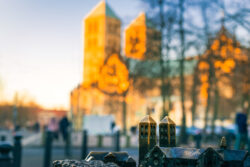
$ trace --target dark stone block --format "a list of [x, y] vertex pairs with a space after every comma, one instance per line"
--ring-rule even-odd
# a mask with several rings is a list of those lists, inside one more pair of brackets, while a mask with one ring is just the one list
[[57, 160], [53, 162], [53, 167], [119, 167], [119, 166], [113, 163], [106, 163], [106, 164], [103, 162], [99, 160], [88, 161], [82, 160], [83, 161], [71, 160]]
[[133, 158], [129, 156], [127, 152], [90, 152], [88, 156], [87, 156], [85, 160], [91, 162], [89, 161], [98, 160], [105, 162], [103, 163], [107, 163], [111, 162], [116, 164], [120, 166], [121, 167], [128, 167], [126, 166], [132, 167], [136, 167], [136, 163], [134, 159]]
[[222, 157], [224, 162], [223, 161], [222, 167], [242, 167], [244, 166], [244, 162], [247, 158], [248, 154], [248, 152], [244, 150], [234, 150], [222, 149], [218, 149], [217, 151], [221, 156]]

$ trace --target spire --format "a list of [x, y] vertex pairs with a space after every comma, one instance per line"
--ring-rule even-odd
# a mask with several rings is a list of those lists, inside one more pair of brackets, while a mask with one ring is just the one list
[[160, 121], [160, 124], [171, 124], [175, 125], [174, 121], [170, 118], [171, 117], [166, 116]]
[[226, 138], [223, 136], [220, 142], [220, 148], [222, 149], [226, 149], [227, 147]]
[[221, 12], [222, 14], [221, 20], [221, 24], [224, 28], [225, 20], [225, 13], [223, 8]]
[[144, 159], [146, 154], [155, 146], [157, 141], [156, 130], [156, 123], [151, 116], [147, 115], [140, 121], [139, 126], [139, 165]]
[[160, 138], [159, 139], [159, 143], [160, 147], [175, 147], [176, 145], [176, 125], [172, 119], [169, 118], [171, 117], [166, 116], [160, 121], [159, 128], [159, 134]]
[[156, 124], [156, 123], [151, 116], [148, 115], [144, 117], [140, 122], [141, 123], [152, 123]]
[[108, 0], [102, 0], [87, 14], [86, 18], [91, 17], [103, 15], [105, 15], [109, 17], [118, 19], [120, 20], [118, 16], [117, 16], [113, 10], [106, 1]]
[[225, 30], [225, 6], [224, 1], [222, 1], [222, 5], [221, 14], [221, 29], [224, 30]]

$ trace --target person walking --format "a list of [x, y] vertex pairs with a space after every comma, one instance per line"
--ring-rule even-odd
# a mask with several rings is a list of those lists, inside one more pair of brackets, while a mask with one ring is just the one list
[[60, 131], [62, 135], [64, 141], [66, 141], [68, 137], [68, 129], [70, 125], [70, 124], [66, 116], [65, 116], [60, 120], [59, 124], [60, 128]]
[[52, 117], [48, 125], [48, 130], [52, 132], [53, 136], [54, 137], [52, 138], [57, 140], [59, 136], [58, 135], [58, 129], [59, 131], [58, 123], [56, 119], [56, 118], [53, 117], [53, 119]]
[[238, 131], [236, 138], [235, 148], [236, 150], [243, 149], [244, 149], [245, 145], [248, 144], [248, 138], [247, 121], [247, 112], [246, 110], [238, 109], [237, 110], [236, 118], [235, 120]]
[[70, 133], [69, 131], [70, 123], [66, 116], [64, 116], [60, 121], [59, 123], [60, 131], [62, 135], [65, 145], [65, 156], [68, 157], [71, 155], [70, 150]]

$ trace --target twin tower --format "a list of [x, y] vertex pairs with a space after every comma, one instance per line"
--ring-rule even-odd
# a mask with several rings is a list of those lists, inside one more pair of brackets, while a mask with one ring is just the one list
[[[157, 132], [156, 134], [157, 129], [157, 125], [156, 123], [151, 116], [147, 115], [140, 121], [139, 126], [139, 164], [144, 159], [146, 154], [157, 144]], [[175, 147], [176, 145], [176, 126], [174, 122], [167, 116], [165, 118], [160, 121], [159, 128], [159, 146], [162, 147]]]

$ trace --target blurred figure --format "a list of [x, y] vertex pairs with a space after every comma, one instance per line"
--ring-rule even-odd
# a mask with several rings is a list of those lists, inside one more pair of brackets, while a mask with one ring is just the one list
[[194, 136], [194, 140], [195, 142], [196, 148], [199, 148], [197, 149], [201, 148], [201, 144], [202, 136], [201, 131], [197, 130]]
[[53, 138], [58, 139], [58, 129], [59, 131], [58, 123], [56, 119], [56, 118], [53, 117], [53, 119], [52, 117], [48, 125], [48, 130], [52, 132], [53, 134]]
[[40, 124], [37, 122], [36, 122], [33, 127], [34, 130], [37, 134], [40, 130]]
[[64, 141], [66, 142], [68, 138], [68, 129], [70, 125], [70, 123], [65, 115], [60, 121], [59, 123], [60, 129], [60, 131], [62, 135]]
[[0, 137], [0, 141], [6, 141], [6, 137], [7, 136], [3, 135]]
[[132, 126], [130, 129], [131, 134], [136, 135], [137, 131], [137, 126]]
[[236, 119], [235, 122], [236, 120], [236, 125], [238, 129], [238, 132], [236, 138], [235, 149], [239, 150], [240, 149], [244, 149], [245, 145], [246, 144], [248, 143], [248, 139], [247, 126], [247, 114], [246, 110], [243, 110], [239, 108], [240, 109], [237, 109]]
[[70, 123], [66, 116], [65, 116], [60, 120], [59, 124], [60, 128], [60, 131], [62, 135], [65, 145], [65, 155], [66, 157], [70, 157], [71, 153], [70, 152], [70, 131], [69, 126], [70, 128]]
[[230, 149], [233, 147], [232, 144], [232, 143], [235, 139], [235, 134], [232, 132], [229, 131], [225, 133], [226, 140], [227, 144], [227, 148]]
[[111, 127], [111, 133], [113, 134], [120, 130], [119, 126], [117, 126], [115, 122], [112, 122], [111, 125], [110, 129]]
[[114, 133], [114, 129], [116, 125], [115, 122], [112, 122], [110, 127], [111, 129], [111, 133], [113, 134]]

